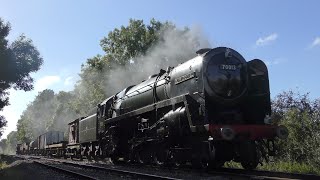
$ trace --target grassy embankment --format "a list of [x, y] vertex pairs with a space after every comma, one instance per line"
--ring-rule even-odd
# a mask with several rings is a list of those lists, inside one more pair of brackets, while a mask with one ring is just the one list
[[0, 155], [0, 170], [6, 167], [7, 167], [7, 163], [6, 162], [3, 158], [2, 156], [4, 155]]
[[[274, 171], [285, 172], [294, 173], [311, 174], [315, 174], [320, 175], [320, 167], [316, 167], [311, 165], [305, 164], [307, 163], [288, 162], [278, 161], [280, 162], [274, 162], [264, 163], [262, 167], [260, 164], [257, 168], [259, 170]], [[242, 168], [241, 164], [240, 163], [232, 162], [229, 162], [225, 163], [224, 167], [231, 168]]]

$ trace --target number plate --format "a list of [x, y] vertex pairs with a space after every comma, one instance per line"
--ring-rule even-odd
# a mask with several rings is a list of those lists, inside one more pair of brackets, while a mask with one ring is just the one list
[[237, 66], [235, 65], [221, 64], [220, 67], [221, 70], [236, 70], [237, 68]]

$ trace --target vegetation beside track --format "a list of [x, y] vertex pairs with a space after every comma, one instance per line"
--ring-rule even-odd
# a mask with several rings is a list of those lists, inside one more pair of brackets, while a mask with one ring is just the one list
[[[274, 162], [264, 163], [263, 166], [259, 165], [257, 169], [260, 170], [271, 171], [286, 172], [291, 173], [310, 174], [320, 175], [320, 167], [317, 167], [306, 163], [290, 162], [280, 161], [276, 161], [278, 162]], [[224, 167], [229, 168], [237, 168], [242, 169], [242, 167], [240, 163], [237, 163], [232, 161], [230, 162], [225, 163]]]

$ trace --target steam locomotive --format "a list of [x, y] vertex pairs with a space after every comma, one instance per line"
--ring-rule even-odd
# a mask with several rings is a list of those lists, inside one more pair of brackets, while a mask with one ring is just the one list
[[[159, 165], [168, 164], [180, 165], [190, 162], [195, 168], [212, 167], [220, 167], [227, 161], [232, 161], [240, 162], [245, 169], [255, 169], [263, 158], [267, 158], [275, 153], [274, 141], [277, 137], [283, 139], [287, 138], [288, 132], [285, 127], [272, 124], [271, 117], [271, 109], [268, 71], [266, 66], [259, 58], [247, 62], [238, 52], [230, 48], [219, 47], [212, 49], [201, 49], [197, 51], [198, 56], [173, 68], [169, 67], [151, 76], [140, 84], [128, 87], [97, 105], [96, 111], [91, 115], [77, 119], [69, 123], [68, 142], [63, 144], [63, 152], [59, 151], [64, 157], [93, 158], [99, 158], [110, 157], [114, 163], [120, 161], [144, 163], [154, 163]], [[55, 152], [53, 148], [43, 152]]]

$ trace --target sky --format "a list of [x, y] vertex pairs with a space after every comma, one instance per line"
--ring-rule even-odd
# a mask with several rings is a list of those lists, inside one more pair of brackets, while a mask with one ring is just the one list
[[52, 89], [56, 92], [63, 90], [68, 91], [72, 90], [74, 85], [79, 78], [78, 74], [81, 68], [81, 64], [85, 63], [87, 59], [103, 52], [99, 44], [101, 39], [114, 29], [128, 24], [130, 18], [143, 20], [147, 23], [153, 18], [162, 21], [170, 21], [182, 28], [186, 26], [201, 28], [204, 34], [213, 47], [227, 46], [236, 50], [248, 60], [258, 58], [264, 61], [269, 69], [271, 95], [272, 99], [278, 94], [286, 90], [296, 90], [302, 93], [310, 92], [310, 98], [320, 98], [320, 92], [320, 18], [320, 1], [312, 0], [307, 1], [273, 0], [264, 1], [244, 0], [240, 1], [234, 0], [205, 0], [201, 1], [181, 0], [153, 0], [126, 1], [118, 0], [113, 1], [55, 0], [50, 1], [38, 0], [21, 1], [13, 0], [0, 0], [0, 17], [5, 21], [10, 23], [12, 29], [7, 39], [12, 42], [22, 33], [33, 40], [33, 44], [37, 47], [44, 60], [44, 64], [40, 70], [32, 75], [35, 80], [35, 87], [33, 91], [27, 92], [10, 90], [10, 106], [5, 107], [0, 114], [6, 117], [8, 124], [4, 132], [3, 139], [10, 132], [16, 129], [16, 122], [29, 103], [33, 101], [38, 92], [48, 88]]

